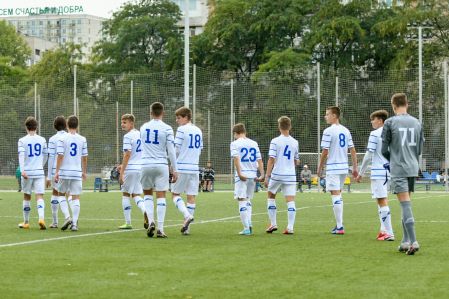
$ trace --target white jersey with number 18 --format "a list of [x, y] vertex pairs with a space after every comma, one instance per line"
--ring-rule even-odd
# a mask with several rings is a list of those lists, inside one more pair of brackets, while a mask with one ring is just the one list
[[179, 173], [186, 173], [199, 174], [199, 160], [202, 148], [203, 148], [203, 142], [202, 133], [200, 129], [192, 123], [188, 123], [178, 128], [176, 134], [175, 141], [175, 145], [177, 153], [177, 168]]

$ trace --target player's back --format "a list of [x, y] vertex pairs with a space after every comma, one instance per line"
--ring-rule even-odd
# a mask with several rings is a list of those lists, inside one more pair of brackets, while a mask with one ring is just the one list
[[86, 138], [76, 133], [67, 133], [64, 138], [58, 141], [57, 150], [57, 155], [65, 155], [60, 168], [60, 178], [65, 179], [74, 179], [81, 180], [82, 176], [82, 157], [88, 155]]
[[190, 123], [184, 125], [179, 127], [176, 133], [175, 142], [176, 149], [178, 154], [177, 157], [177, 168], [178, 172], [183, 173], [192, 173], [197, 174], [199, 171], [199, 160], [202, 148], [203, 148], [203, 139], [201, 130], [196, 126]]
[[[261, 160], [261, 156], [258, 144], [253, 140], [246, 137], [242, 137], [232, 142], [230, 146], [231, 153], [231, 157], [238, 157], [240, 161], [241, 168], [242, 174], [248, 178], [257, 178], [257, 173], [258, 165], [257, 160]], [[237, 172], [235, 174], [237, 177]]]
[[[385, 179], [386, 175], [386, 169], [385, 171], [384, 164], [389, 163], [386, 159], [382, 154], [382, 137], [383, 126], [370, 133], [369, 139], [368, 141], [367, 150], [373, 153], [372, 159], [371, 172], [371, 179]], [[389, 173], [387, 173], [387, 176], [389, 176]]]
[[334, 124], [324, 130], [322, 138], [321, 147], [329, 150], [328, 156], [326, 164], [326, 174], [347, 174], [349, 170], [348, 157], [348, 149], [354, 147], [351, 134], [348, 129], [344, 126], [340, 124]]
[[281, 181], [285, 183], [291, 184], [296, 183], [296, 164], [295, 160], [299, 160], [299, 144], [297, 140], [290, 136], [280, 135], [272, 140], [270, 144], [269, 157], [275, 158], [274, 166], [271, 174], [271, 178], [275, 181]]
[[125, 172], [139, 172], [141, 169], [141, 161], [142, 145], [140, 132], [136, 129], [133, 129], [124, 135], [123, 142], [123, 149], [131, 153]]
[[[389, 145], [390, 157], [391, 175], [395, 177], [410, 177], [418, 175], [419, 165], [419, 156], [421, 153], [424, 139], [421, 125], [417, 119], [408, 114], [400, 114], [387, 119], [384, 125], [384, 129], [391, 138], [390, 140], [386, 141]], [[385, 138], [383, 133], [383, 138], [385, 143]]]
[[168, 165], [167, 156], [167, 149], [168, 143], [174, 143], [173, 129], [168, 125], [161, 120], [154, 119], [141, 126], [140, 132], [142, 143], [142, 168], [155, 167], [164, 165]]
[[44, 176], [44, 170], [43, 168], [45, 159], [45, 155], [47, 155], [47, 146], [45, 138], [42, 137], [36, 134], [32, 135], [27, 135], [22, 138], [18, 140], [18, 152], [24, 154], [24, 170], [27, 174], [29, 178], [36, 178]]
[[49, 165], [51, 168], [51, 173], [48, 174], [48, 177], [51, 178], [55, 175], [56, 165], [57, 162], [56, 155], [58, 141], [64, 138], [67, 133], [66, 131], [58, 131], [56, 134], [51, 137], [50, 138], [48, 144], [48, 153], [50, 157], [54, 158], [52, 164], [54, 165]]

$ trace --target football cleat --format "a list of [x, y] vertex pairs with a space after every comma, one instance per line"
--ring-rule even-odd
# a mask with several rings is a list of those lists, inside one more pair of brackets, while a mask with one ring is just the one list
[[190, 217], [187, 217], [184, 221], [183, 225], [181, 229], [181, 233], [183, 233], [189, 229], [189, 226], [194, 220], [193, 216], [188, 216]]
[[147, 236], [151, 238], [152, 237], [154, 236], [155, 227], [155, 223], [153, 222], [152, 221], [149, 225], [149, 226], [147, 230]]
[[156, 237], [159, 238], [167, 238], [167, 236], [163, 231], [159, 230], [157, 230]]
[[40, 230], [46, 230], [46, 228], [45, 221], [42, 219], [38, 221], [38, 224], [40, 228]]
[[384, 232], [380, 231], [377, 236], [376, 239], [380, 241], [383, 241], [385, 237], [385, 235], [388, 235]]
[[70, 231], [78, 231], [78, 229], [77, 225], [73, 224], [72, 224], [70, 229], [72, 230]]
[[275, 225], [271, 225], [266, 229], [266, 233], [273, 233], [273, 232], [278, 230], [277, 226]]
[[294, 231], [289, 229], [285, 229], [283, 232], [283, 234], [287, 235], [291, 235], [294, 234]]
[[29, 223], [22, 223], [18, 224], [18, 227], [24, 229], [29, 229], [30, 225], [29, 227]]
[[117, 228], [124, 230], [132, 229], [132, 225], [130, 224], [128, 224], [126, 223], [122, 225]]
[[250, 224], [249, 229], [251, 233], [253, 232], [253, 228]]
[[413, 242], [412, 244], [406, 252], [407, 255], [414, 255], [416, 251], [417, 252], [419, 251], [420, 247], [417, 241]]
[[148, 229], [149, 225], [149, 220], [146, 212], [144, 212], [144, 228], [147, 229]]
[[344, 235], [345, 233], [344, 228], [343, 226], [339, 228], [337, 228], [336, 226], [332, 229], [331, 234], [338, 235]]
[[69, 216], [68, 218], [66, 218], [61, 228], [62, 231], [64, 231], [72, 224], [72, 220]]
[[395, 239], [394, 235], [386, 234], [384, 235], [384, 239], [382, 240], [387, 241], [394, 241]]
[[51, 228], [58, 228], [58, 223], [53, 223], [48, 227]]
[[181, 234], [185, 235], [190, 235], [190, 229], [188, 229]]
[[239, 231], [239, 235], [251, 235], [251, 233], [250, 229], [245, 229], [240, 232]]
[[410, 247], [410, 243], [408, 242], [403, 242], [405, 243], [401, 243], [398, 247], [398, 251], [401, 252], [406, 252], [408, 251]]

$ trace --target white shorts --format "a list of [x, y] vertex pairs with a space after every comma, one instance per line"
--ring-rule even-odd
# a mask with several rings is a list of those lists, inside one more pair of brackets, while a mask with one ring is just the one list
[[375, 199], [383, 198], [387, 198], [388, 194], [388, 183], [384, 185], [385, 180], [383, 178], [382, 180], [374, 179], [375, 180], [371, 180], [371, 184], [372, 198]]
[[57, 184], [54, 180], [54, 177], [52, 177], [51, 179], [50, 177], [51, 187], [52, 189], [57, 190], [58, 190], [58, 182]]
[[35, 195], [36, 194], [44, 194], [45, 192], [45, 184], [46, 180], [45, 177], [37, 178], [33, 178], [25, 179], [22, 177], [21, 181], [22, 189], [23, 193], [31, 195], [34, 190]]
[[122, 186], [121, 187], [121, 191], [125, 193], [134, 194], [142, 194], [143, 192], [141, 182], [140, 183], [141, 176], [140, 172], [125, 172], [124, 175], [124, 182]]
[[283, 181], [278, 181], [270, 180], [269, 183], [268, 187], [268, 191], [274, 194], [276, 194], [281, 187], [282, 192], [284, 196], [295, 196], [296, 194], [296, 183], [292, 184], [288, 184], [281, 182]]
[[198, 195], [199, 181], [199, 176], [198, 174], [188, 173], [180, 173], [179, 172], [177, 181], [173, 184], [172, 185], [171, 189], [172, 193], [179, 194], [183, 193], [183, 192], [188, 195], [192, 195], [194, 196]]
[[235, 183], [234, 192], [234, 198], [237, 199], [247, 199], [251, 200], [253, 198], [255, 189], [256, 182], [253, 178], [249, 178], [245, 181], [243, 181], [239, 180], [239, 181]]
[[161, 166], [163, 167], [142, 168], [141, 177], [141, 183], [143, 190], [147, 190], [154, 189], [154, 191], [167, 191], [169, 188], [169, 171], [168, 166]]
[[82, 193], [82, 180], [66, 179], [60, 179], [60, 180], [57, 187], [57, 191], [60, 193], [68, 193], [71, 195], [81, 195]]
[[345, 180], [347, 176], [347, 174], [327, 174], [326, 177], [326, 190], [329, 191], [334, 191], [343, 190]]

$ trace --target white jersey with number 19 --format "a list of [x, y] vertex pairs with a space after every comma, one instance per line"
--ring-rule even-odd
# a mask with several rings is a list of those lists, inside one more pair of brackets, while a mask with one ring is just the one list
[[176, 134], [175, 141], [175, 145], [177, 153], [177, 168], [179, 173], [184, 173], [199, 174], [199, 160], [203, 144], [202, 132], [199, 128], [191, 123], [178, 127]]
[[285, 184], [296, 184], [296, 160], [299, 160], [299, 144], [297, 140], [290, 136], [279, 135], [281, 136], [273, 139], [270, 144], [269, 155], [270, 158], [275, 158], [275, 163], [271, 175], [271, 180], [275, 181], [279, 181]]
[[24, 160], [24, 164], [21, 168], [22, 171], [25, 171], [29, 178], [37, 178], [44, 177], [44, 171], [43, 167], [46, 160], [47, 150], [46, 139], [36, 134], [33, 135], [28, 135], [18, 140], [18, 150], [19, 156], [23, 154]]
[[348, 129], [344, 126], [340, 124], [334, 124], [329, 127], [325, 129], [322, 136], [321, 147], [323, 149], [328, 149], [329, 151], [326, 166], [326, 174], [347, 174], [349, 170], [348, 159], [348, 150], [354, 146], [351, 134]]

